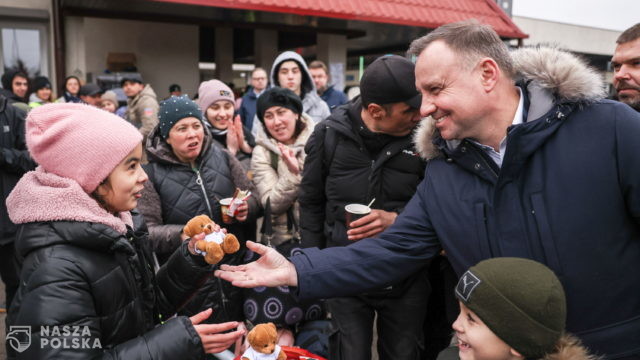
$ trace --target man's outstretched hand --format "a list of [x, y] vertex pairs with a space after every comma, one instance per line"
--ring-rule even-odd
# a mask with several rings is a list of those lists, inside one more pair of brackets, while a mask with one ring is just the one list
[[269, 247], [250, 241], [246, 241], [247, 248], [260, 255], [259, 259], [253, 262], [239, 266], [221, 265], [219, 270], [214, 271], [215, 276], [230, 282], [236, 287], [251, 288], [260, 286], [273, 287], [286, 285], [289, 286], [297, 286], [297, 273], [294, 265], [290, 262], [274, 248]]

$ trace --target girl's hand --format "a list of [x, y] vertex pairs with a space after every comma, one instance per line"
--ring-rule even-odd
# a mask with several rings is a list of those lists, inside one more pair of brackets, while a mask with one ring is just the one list
[[208, 318], [212, 313], [212, 309], [210, 308], [193, 316], [190, 319], [201, 340], [205, 353], [212, 354], [222, 352], [228, 348], [245, 334], [245, 330], [241, 329], [227, 333], [224, 332], [238, 327], [239, 323], [235, 321], [217, 324], [199, 324]]
[[278, 147], [282, 155], [283, 160], [286, 165], [288, 170], [294, 175], [298, 175], [300, 172], [300, 166], [298, 160], [295, 155], [294, 151], [282, 143], [278, 143]]
[[[203, 233], [197, 234], [190, 238], [187, 237], [187, 238], [189, 242], [187, 247], [188, 247], [189, 252], [193, 255], [198, 255], [195, 251], [196, 243], [201, 240], [204, 240], [205, 236], [206, 236], [204, 232]], [[183, 233], [182, 236], [187, 236], [187, 235]]]

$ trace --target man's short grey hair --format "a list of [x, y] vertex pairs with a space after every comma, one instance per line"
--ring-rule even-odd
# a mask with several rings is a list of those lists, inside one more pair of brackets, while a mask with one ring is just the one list
[[410, 55], [419, 56], [431, 43], [441, 40], [451, 48], [457, 55], [461, 56], [464, 64], [469, 68], [475, 65], [477, 61], [484, 57], [492, 58], [498, 65], [502, 71], [511, 79], [515, 76], [511, 57], [506, 46], [495, 31], [488, 25], [482, 24], [475, 20], [468, 20], [464, 21], [442, 25], [426, 35], [413, 41], [406, 54]]
[[617, 39], [616, 42], [618, 44], [622, 44], [630, 42], [640, 38], [640, 23], [637, 23], [624, 31]]

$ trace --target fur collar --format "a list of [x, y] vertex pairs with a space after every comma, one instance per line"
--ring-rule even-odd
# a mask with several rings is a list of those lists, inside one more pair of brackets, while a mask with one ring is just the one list
[[556, 351], [550, 354], [545, 355], [541, 360], [598, 360], [599, 358], [594, 355], [590, 355], [587, 350], [582, 344], [579, 339], [571, 335], [565, 334], [560, 339], [556, 347]]
[[18, 224], [33, 222], [68, 221], [88, 222], [102, 224], [110, 227], [121, 234], [126, 234], [127, 230], [126, 226], [134, 227], [130, 212], [120, 212], [117, 217], [106, 211], [92, 198], [83, 190], [77, 182], [45, 171], [41, 166], [34, 171], [30, 171], [23, 176], [7, 198], [7, 207], [10, 219], [13, 223]]
[[[514, 50], [511, 54], [516, 72], [516, 80], [523, 80], [531, 83], [527, 87], [533, 107], [537, 97], [549, 98], [556, 103], [587, 103], [599, 100], [605, 97], [605, 85], [601, 76], [581, 59], [570, 53], [553, 47], [530, 47]], [[427, 160], [438, 157], [441, 153], [432, 142], [436, 135], [435, 121], [429, 117], [422, 120], [414, 136], [414, 142], [420, 155]]]
[[[558, 341], [553, 352], [545, 355], [538, 360], [600, 360], [600, 357], [589, 354], [587, 349], [584, 347], [579, 339], [572, 335], [564, 333]], [[457, 346], [458, 341], [455, 334], [452, 339], [450, 347], [444, 351], [448, 351], [447, 356], [443, 356], [442, 352], [438, 358], [439, 359], [459, 359], [456, 346]]]

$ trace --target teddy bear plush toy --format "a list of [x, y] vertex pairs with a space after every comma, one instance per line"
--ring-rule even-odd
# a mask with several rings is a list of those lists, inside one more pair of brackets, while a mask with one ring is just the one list
[[196, 242], [195, 247], [196, 252], [200, 253], [205, 257], [205, 261], [210, 264], [216, 264], [222, 259], [225, 254], [229, 254], [237, 252], [240, 247], [238, 239], [232, 234], [227, 234], [220, 230], [220, 226], [216, 224], [206, 215], [199, 215], [188, 221], [183, 230], [186, 235], [190, 237], [203, 232], [206, 234], [205, 239]]
[[247, 337], [250, 347], [242, 354], [241, 360], [286, 360], [287, 356], [280, 346], [276, 344], [277, 336], [276, 326], [272, 323], [257, 324], [248, 334]]

